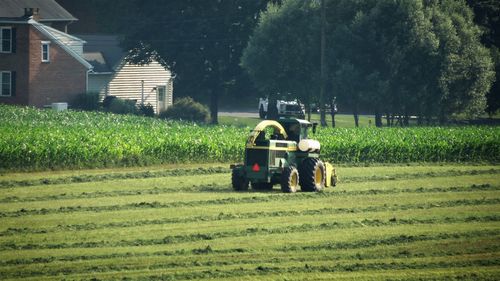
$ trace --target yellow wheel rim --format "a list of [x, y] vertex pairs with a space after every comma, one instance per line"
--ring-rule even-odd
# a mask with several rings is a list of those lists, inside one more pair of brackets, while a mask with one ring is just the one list
[[290, 182], [290, 186], [293, 188], [297, 188], [296, 187], [298, 184], [298, 178], [296, 173], [293, 173], [291, 176]]
[[323, 175], [322, 170], [318, 167], [315, 171], [315, 184], [317, 185], [321, 184], [323, 179]]

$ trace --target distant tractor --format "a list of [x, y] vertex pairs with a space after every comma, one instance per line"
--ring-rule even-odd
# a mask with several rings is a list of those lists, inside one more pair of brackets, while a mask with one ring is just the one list
[[288, 118], [276, 120], [266, 120], [259, 123], [251, 132], [246, 143], [244, 164], [232, 165], [232, 185], [235, 190], [247, 190], [250, 183], [253, 189], [260, 190], [272, 189], [274, 184], [280, 184], [282, 192], [296, 192], [300, 186], [301, 190], [309, 192], [319, 191], [326, 187], [336, 185], [337, 177], [333, 166], [320, 160], [320, 143], [315, 140], [308, 139], [308, 130], [312, 127], [315, 133], [316, 125], [305, 120]]

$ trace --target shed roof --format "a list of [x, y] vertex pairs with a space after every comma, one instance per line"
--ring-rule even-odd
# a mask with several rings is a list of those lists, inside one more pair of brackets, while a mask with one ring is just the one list
[[84, 56], [94, 67], [94, 71], [99, 72], [110, 72], [114, 70], [123, 60], [127, 53], [120, 47], [119, 42], [119, 37], [115, 35], [96, 35], [74, 35], [77, 37], [82, 39], [86, 41], [86, 44], [84, 46]]
[[77, 19], [61, 6], [54, 0], [0, 0], [0, 18], [9, 18], [24, 17], [24, 8], [40, 8], [40, 22], [55, 21], [76, 21]]

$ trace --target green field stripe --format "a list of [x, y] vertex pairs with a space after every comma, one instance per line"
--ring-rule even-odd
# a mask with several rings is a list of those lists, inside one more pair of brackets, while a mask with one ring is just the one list
[[[160, 171], [129, 172], [125, 173], [93, 174], [87, 174], [53, 178], [45, 178], [26, 180], [0, 180], [0, 189], [19, 187], [28, 187], [54, 185], [78, 183], [97, 182], [116, 180], [143, 179], [177, 176], [196, 175], [206, 175], [226, 173], [228, 174], [230, 169], [221, 167], [215, 167], [211, 168], [179, 169]], [[487, 169], [458, 170], [453, 169], [435, 172], [435, 171], [412, 173], [406, 173], [383, 175], [359, 176], [341, 176], [341, 181], [344, 183], [356, 182], [379, 181], [406, 179], [411, 179], [435, 177], [445, 177], [473, 175], [500, 174], [500, 169], [491, 168]]]
[[161, 238], [157, 238], [147, 239], [141, 238], [130, 240], [123, 240], [113, 241], [109, 240], [77, 242], [53, 243], [48, 242], [44, 243], [27, 243], [19, 244], [14, 241], [0, 243], [0, 250], [50, 249], [77, 248], [119, 247], [143, 246], [169, 244], [173, 244], [196, 241], [205, 241], [230, 237], [254, 236], [285, 233], [307, 232], [325, 230], [344, 229], [368, 227], [398, 226], [405, 225], [421, 225], [462, 223], [467, 222], [499, 222], [500, 216], [491, 215], [489, 216], [473, 216], [462, 218], [453, 218], [449, 217], [443, 218], [417, 219], [419, 218], [405, 219], [392, 219], [388, 221], [374, 220], [368, 220], [345, 222], [337, 222], [314, 224], [307, 223], [282, 227], [253, 227], [242, 229], [212, 232], [202, 232], [174, 235], [168, 235]]
[[[0, 200], [23, 203], [24, 198], [34, 202], [41, 208], [45, 208], [42, 201], [38, 202], [28, 198], [43, 197], [51, 200], [56, 198], [59, 202], [45, 202], [47, 206], [55, 207], [55, 205], [64, 206], [69, 204], [78, 205], [85, 205], [108, 204], [108, 198], [118, 196], [112, 196], [114, 192], [124, 194], [124, 199], [132, 200], [147, 197], [153, 198], [159, 196], [166, 198], [176, 198], [172, 201], [180, 201], [189, 198], [193, 200], [222, 198], [226, 196], [238, 197], [259, 196], [281, 193], [277, 187], [271, 192], [258, 192], [252, 191], [235, 193], [230, 186], [229, 175], [223, 174], [218, 174], [207, 176], [184, 176], [165, 178], [144, 179], [140, 180], [135, 179], [123, 181], [113, 181], [99, 184], [91, 183], [85, 183], [49, 186], [39, 186], [28, 189], [24, 188], [6, 189], [0, 196]], [[447, 177], [427, 179], [401, 180], [394, 180], [382, 182], [342, 183], [338, 187], [325, 189], [325, 193], [341, 191], [362, 190], [382, 189], [437, 188], [489, 184], [497, 187], [500, 183], [498, 176], [494, 175], [470, 176], [465, 176]], [[68, 201], [65, 197], [85, 197], [90, 197], [88, 201]], [[10, 205], [2, 204], [0, 211], [4, 211]]]
[[379, 181], [410, 179], [432, 178], [439, 177], [449, 177], [471, 175], [475, 175], [500, 174], [500, 169], [496, 168], [492, 168], [487, 170], [480, 169], [465, 170], [449, 170], [436, 172], [434, 171], [415, 173], [398, 173], [387, 175], [356, 176], [343, 176], [339, 173], [340, 182], [345, 183], [356, 182]]
[[[237, 198], [231, 197], [209, 200], [177, 201], [172, 201], [173, 198], [169, 198], [172, 202], [165, 203], [157, 201], [132, 203], [116, 205], [94, 206], [62, 206], [58, 208], [27, 209], [23, 208], [13, 211], [8, 211], [0, 212], [0, 218], [5, 217], [19, 217], [36, 215], [59, 214], [79, 212], [102, 212], [141, 209], [166, 209], [182, 207], [209, 205], [237, 204], [248, 203], [269, 202], [284, 201], [292, 201], [303, 200], [309, 198], [327, 198], [338, 197], [340, 193], [334, 192], [324, 192], [322, 193], [302, 193], [289, 195], [285, 194], [280, 194], [264, 196], [266, 194], [260, 194], [256, 196], [248, 194], [244, 197]], [[367, 192], [354, 194], [357, 195], [375, 195], [372, 190]], [[498, 203], [498, 199], [490, 199], [495, 200], [488, 204]], [[484, 185], [478, 187], [482, 190], [485, 190]], [[420, 189], [416, 189], [417, 192], [421, 193]], [[443, 192], [448, 193], [445, 188]], [[488, 187], [485, 188], [488, 192]]]
[[[140, 245], [129, 247], [74, 248], [52, 249], [12, 250], [0, 251], [0, 260], [7, 260], [25, 258], [36, 258], [69, 256], [74, 255], [99, 255], [113, 253], [141, 253], [163, 251], [189, 251], [197, 249], [204, 249], [208, 246], [215, 250], [223, 250], [239, 248], [247, 250], [251, 252], [270, 251], [288, 246], [312, 246], [332, 242], [350, 242], [368, 239], [378, 240], [388, 237], [407, 235], [432, 235], [444, 233], [456, 234], [474, 232], [477, 236], [481, 232], [496, 237], [499, 230], [498, 223], [468, 223], [417, 225], [399, 225], [388, 227], [369, 227], [329, 230], [318, 230], [311, 232], [279, 233], [275, 234], [242, 236], [211, 240], [200, 240], [182, 243], [144, 246]], [[115, 238], [118, 233], [108, 233], [110, 239], [120, 239], [120, 235]], [[166, 232], [162, 235], [155, 236], [151, 238], [160, 238], [170, 233]], [[68, 238], [57, 242], [69, 242]], [[78, 238], [75, 242], [83, 241]], [[19, 241], [26, 241], [24, 237]], [[147, 227], [144, 232], [148, 232]]]
[[[372, 206], [363, 209], [355, 208], [326, 208], [295, 210], [265, 211], [259, 211], [238, 213], [228, 212], [221, 212], [211, 215], [200, 215], [185, 217], [173, 217], [157, 219], [138, 219], [106, 223], [64, 224], [60, 224], [54, 227], [11, 227], [0, 232], [0, 237], [5, 237], [26, 234], [44, 234], [60, 232], [68, 232], [91, 231], [107, 229], [126, 228], [135, 228], [140, 227], [141, 231], [144, 226], [162, 226], [162, 225], [215, 222], [219, 222], [241, 220], [272, 218], [281, 218], [292, 217], [302, 220], [306, 220], [314, 216], [328, 217], [330, 219], [337, 219], [331, 216], [362, 214], [367, 217], [369, 213], [373, 213], [373, 216], [380, 216], [379, 212], [391, 211], [393, 218], [401, 216], [401, 211], [410, 212], [416, 212], [421, 213], [426, 210], [434, 210], [432, 216], [440, 215], [446, 217], [454, 216], [465, 211], [469, 212], [467, 216], [472, 221], [477, 215], [481, 216], [485, 213], [493, 213], [491, 206], [494, 210], [497, 203], [477, 205], [475, 201], [461, 201], [450, 207], [454, 203], [446, 202], [436, 202], [433, 204], [406, 204], [391, 206], [380, 206], [377, 209]], [[481, 210], [479, 206], [489, 207], [478, 214]], [[442, 210], [442, 212], [436, 212], [436, 210]]]
[[238, 248], [223, 249], [219, 250], [208, 247], [189, 250], [142, 252], [111, 253], [97, 255], [93, 254], [83, 255], [78, 254], [61, 256], [48, 256], [29, 258], [5, 260], [0, 260], [0, 267], [35, 264], [47, 264], [55, 262], [87, 262], [91, 260], [117, 260], [143, 257], [163, 257], [166, 262], [173, 260], [179, 262], [196, 262], [197, 264], [210, 263], [214, 265], [248, 263], [253, 260], [263, 261], [267, 259], [278, 262], [293, 261], [330, 260], [348, 260], [353, 259], [357, 260], [410, 257], [432, 257], [497, 252], [500, 248], [497, 242], [498, 236], [490, 236], [488, 232], [484, 233], [475, 232], [469, 233], [457, 233], [449, 237], [427, 236], [419, 240], [406, 243], [396, 243], [389, 245], [378, 245], [368, 248], [357, 248], [336, 249], [327, 252], [307, 251], [296, 248], [295, 253], [291, 248], [284, 252], [275, 250], [267, 251], [254, 251], [250, 249]]
[[[165, 262], [153, 260], [146, 264], [130, 260], [124, 261], [120, 264], [111, 262], [92, 265], [84, 264], [79, 267], [69, 267], [63, 264], [58, 268], [48, 269], [44, 268], [31, 270], [27, 267], [21, 267], [19, 271], [9, 272], [1, 272], [3, 276], [20, 278], [36, 276], [56, 276], [64, 273], [68, 278], [75, 274], [98, 272], [126, 273], [141, 270], [151, 271], [150, 274], [157, 270], [165, 270], [178, 279], [188, 279], [211, 278], [256, 275], [266, 275], [270, 273], [335, 272], [348, 272], [374, 270], [426, 269], [457, 267], [494, 267], [500, 265], [500, 260], [492, 254], [483, 254], [479, 255], [465, 255], [458, 257], [415, 258], [405, 259], [397, 258], [390, 260], [364, 260], [334, 261], [330, 260], [307, 262], [298, 262], [278, 263], [265, 261], [253, 260], [248, 263], [222, 264], [207, 264], [209, 265], [177, 262]], [[150, 275], [145, 278], [155, 280], [154, 275]]]
[[[394, 281], [430, 281], [453, 280], [470, 281], [489, 280], [487, 281], [496, 280], [500, 273], [500, 269], [493, 267], [464, 267], [449, 267], [445, 269], [424, 269], [420, 270], [412, 269], [384, 270], [372, 270], [349, 272], [312, 272], [281, 274], [268, 274], [264, 276], [259, 276], [258, 280], [265, 281], [283, 280], [294, 281], [311, 280], [320, 281], [324, 280], [328, 281], [337, 280], [344, 281], [348, 280], [359, 281], [389, 280]], [[228, 277], [224, 278], [218, 278], [218, 280], [225, 281], [241, 281], [239, 280], [254, 281], [254, 277]], [[105, 279], [114, 280], [112, 276], [106, 276]], [[131, 280], [137, 280], [137, 278], [131, 278]], [[208, 279], [199, 279], [202, 280], [210, 280]], [[98, 275], [100, 277], [106, 275]]]
[[[73, 193], [68, 194], [66, 193], [51, 195], [24, 197], [20, 198], [16, 196], [7, 197], [0, 199], [0, 203], [19, 203], [43, 201], [82, 199], [90, 199], [114, 197], [145, 195], [158, 195], [168, 193], [177, 193], [180, 191], [172, 188], [160, 188], [156, 187], [152, 189], [142, 190], [126, 190], [104, 191]], [[391, 188], [379, 189], [357, 190], [334, 190], [335, 193], [344, 196], [372, 194], [416, 193], [427, 192], [472, 192], [480, 190], [500, 190], [500, 185], [494, 185], [486, 183], [484, 184], [473, 184], [469, 186], [434, 187]], [[208, 185], [210, 186], [200, 186], [182, 187], [182, 193], [191, 192], [201, 193], [204, 192], [221, 192], [229, 190], [227, 185], [217, 186]]]
[[[476, 251], [464, 252], [460, 252], [460, 257], [447, 255], [425, 256], [412, 257], [404, 256], [394, 256], [390, 257], [382, 256], [376, 256], [373, 258], [362, 258], [358, 255], [340, 256], [332, 251], [331, 254], [323, 254], [314, 256], [309, 253], [305, 252], [303, 256], [298, 252], [293, 255], [285, 256], [279, 253], [273, 253], [263, 256], [258, 253], [246, 253], [241, 251], [237, 251], [233, 254], [227, 251], [222, 252], [209, 249], [201, 249], [199, 250], [175, 252], [157, 252], [150, 255], [135, 255], [131, 254], [123, 255], [109, 255], [93, 257], [80, 256], [66, 257], [61, 259], [43, 260], [35, 260], [36, 264], [31, 265], [22, 260], [16, 260], [18, 266], [22, 266], [22, 270], [16, 270], [21, 271], [25, 274], [29, 271], [40, 273], [43, 268], [45, 274], [57, 274], [61, 267], [68, 268], [87, 266], [90, 259], [107, 259], [102, 261], [96, 261], [91, 264], [98, 264], [103, 270], [111, 265], [113, 270], [119, 270], [126, 267], [127, 270], [131, 269], [130, 265], [135, 265], [145, 261], [149, 264], [154, 263], [160, 263], [172, 270], [193, 267], [221, 267], [230, 265], [273, 264], [295, 264], [298, 262], [306, 262], [310, 264], [316, 264], [319, 262], [334, 261], [337, 263], [342, 263], [356, 261], [361, 261], [380, 260], [384, 262], [389, 259], [424, 259], [431, 260], [435, 258], [446, 257], [450, 257], [462, 260], [461, 256], [474, 257], [474, 256], [495, 257], [498, 253], [492, 252], [484, 253]], [[0, 273], [5, 276], [9, 275], [8, 268], [0, 269]], [[472, 250], [474, 245], [465, 245], [465, 247], [469, 246]], [[149, 269], [153, 268], [148, 264]], [[52, 262], [53, 264], [44, 265]]]
[[213, 174], [228, 173], [230, 172], [229, 168], [217, 167], [209, 167], [207, 168], [202, 167], [194, 169], [172, 169], [161, 171], [147, 171], [137, 172], [117, 173], [117, 172], [106, 174], [86, 174], [70, 176], [66, 176], [53, 178], [49, 177], [45, 178], [26, 180], [0, 180], [0, 189], [16, 187], [29, 187], [41, 185], [53, 185], [77, 183], [92, 182], [98, 182], [125, 179], [138, 179], [155, 178], [175, 176], [198, 175], [208, 175]]
[[[294, 199], [296, 194], [279, 194], [266, 196], [283, 196], [283, 201], [271, 201], [263, 202], [258, 198], [253, 202], [248, 203], [187, 205], [173, 208], [141, 208], [103, 212], [72, 212], [4, 218], [0, 219], [0, 226], [1, 232], [10, 228], [21, 228], [25, 227], [38, 228], [56, 227], [60, 225], [71, 224], [104, 223], [114, 223], [132, 220], [152, 220], [207, 215], [212, 215], [253, 212], [259, 210], [268, 212], [302, 210], [317, 208], [333, 208], [350, 212], [359, 212], [363, 211], [370, 212], [371, 208], [388, 211], [401, 209], [400, 205], [414, 205], [419, 208], [440, 208], [440, 201], [457, 201], [465, 199], [471, 200], [490, 199], [498, 199], [498, 192], [479, 191], [474, 193], [416, 193], [411, 196], [405, 194], [356, 196], [352, 197], [323, 197], [328, 193], [311, 194], [305, 193], [305, 200]], [[422, 206], [424, 202], [428, 204]], [[463, 202], [459, 204], [468, 204]]]
[[328, 225], [334, 222], [338, 225], [337, 230], [351, 227], [350, 229], [365, 227], [365, 221], [372, 225], [377, 222], [388, 223], [386, 227], [397, 226], [401, 223], [416, 223], [415, 217], [418, 221], [435, 221], [442, 218], [446, 222], [458, 222], [465, 221], [471, 224], [486, 220], [490, 221], [498, 218], [490, 217], [497, 208], [493, 205], [486, 205], [480, 206], [474, 205], [472, 206], [458, 206], [451, 208], [427, 209], [414, 209], [399, 211], [360, 213], [360, 214], [351, 213], [331, 215], [319, 215], [314, 213], [309, 215], [295, 216], [262, 217], [243, 219], [212, 221], [202, 221], [162, 225], [139, 226], [124, 228], [103, 228], [95, 230], [84, 230], [80, 231], [69, 229], [52, 232], [41, 232], [37, 234], [23, 233], [21, 228], [15, 235], [0, 237], [0, 243], [18, 243], [24, 241], [34, 244], [50, 244], [64, 241], [68, 243], [81, 242], [106, 241], [113, 244], [126, 236], [128, 240], [143, 239], [157, 239], [167, 235], [172, 236], [187, 237], [188, 235], [207, 234], [218, 232], [241, 232], [246, 231], [250, 228], [255, 228], [271, 226], [275, 228], [288, 226], [294, 227], [314, 221], [317, 225], [324, 224]]

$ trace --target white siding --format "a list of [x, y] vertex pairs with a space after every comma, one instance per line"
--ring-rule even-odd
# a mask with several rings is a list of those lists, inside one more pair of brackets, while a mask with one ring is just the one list
[[105, 95], [106, 96], [108, 84], [111, 78], [111, 74], [107, 75], [103, 74], [94, 74], [90, 73], [89, 75], [88, 86], [88, 92], [98, 92], [100, 95], [102, 100], [103, 99]]
[[117, 71], [109, 83], [107, 95], [115, 96], [123, 99], [136, 100], [138, 105], [141, 101], [141, 81], [144, 80], [144, 104], [151, 104], [157, 114], [157, 97], [156, 86], [166, 86], [167, 90], [167, 106], [172, 105], [172, 94], [173, 88], [171, 76], [171, 72], [167, 70], [157, 62], [154, 61], [147, 65], [136, 65], [124, 64], [116, 70]]

